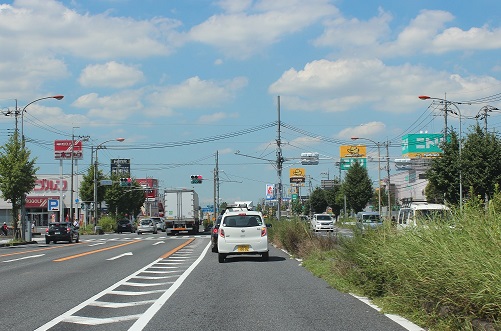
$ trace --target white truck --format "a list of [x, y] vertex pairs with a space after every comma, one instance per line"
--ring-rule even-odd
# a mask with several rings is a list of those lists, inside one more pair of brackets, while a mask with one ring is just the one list
[[200, 211], [198, 194], [193, 189], [168, 189], [164, 191], [164, 215], [166, 226], [166, 230], [167, 234], [176, 234], [182, 231], [186, 231], [191, 234], [195, 234], [199, 232], [200, 220]]

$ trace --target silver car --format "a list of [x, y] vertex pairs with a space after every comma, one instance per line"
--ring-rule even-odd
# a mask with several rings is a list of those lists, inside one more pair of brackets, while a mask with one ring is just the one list
[[151, 217], [151, 219], [155, 221], [158, 230], [159, 230], [163, 232], [166, 232], [166, 228], [165, 219], [162, 217]]
[[157, 226], [155, 221], [151, 219], [147, 218], [140, 220], [137, 229], [137, 234], [139, 235], [143, 233], [150, 233], [157, 234]]

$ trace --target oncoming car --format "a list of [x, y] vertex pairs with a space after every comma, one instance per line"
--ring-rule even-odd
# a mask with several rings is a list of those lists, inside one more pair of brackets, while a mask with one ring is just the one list
[[312, 219], [311, 220], [311, 226], [312, 230], [316, 232], [319, 231], [329, 231], [334, 232], [334, 221], [333, 217], [329, 214], [323, 213], [325, 214], [314, 214]]
[[228, 211], [223, 215], [218, 232], [219, 236], [217, 242], [218, 259], [219, 263], [223, 263], [228, 255], [259, 254], [265, 261], [269, 259], [268, 238], [267, 234], [269, 225], [265, 224], [261, 213], [256, 211], [251, 211]]

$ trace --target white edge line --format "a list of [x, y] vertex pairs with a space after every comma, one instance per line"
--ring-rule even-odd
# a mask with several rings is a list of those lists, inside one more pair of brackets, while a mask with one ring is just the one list
[[69, 319], [72, 315], [92, 302], [96, 301], [97, 299], [110, 292], [114, 289], [122, 285], [129, 280], [150, 267], [163, 259], [157, 259], [148, 265], [130, 275], [106, 289], [102, 291], [71, 309], [65, 312], [64, 314], [60, 315], [47, 323], [34, 330], [35, 331], [44, 331], [48, 330], [59, 323], [66, 319]]
[[162, 307], [167, 301], [175, 292], [189, 275], [202, 260], [206, 254], [211, 244], [209, 242], [205, 249], [196, 261], [178, 278], [170, 288], [145, 311], [142, 315], [128, 330], [135, 331], [143, 330], [144, 328], [153, 317]]
[[[422, 328], [408, 320], [398, 315], [390, 314], [384, 314], [386, 317], [392, 320], [406, 329], [410, 331], [423, 331], [426, 330]], [[369, 299], [365, 297], [361, 297], [354, 294], [350, 293], [350, 295], [371, 307], [372, 308], [378, 311], [381, 311], [381, 308], [373, 304]]]
[[38, 255], [28, 256], [15, 259], [3, 261], [3, 263], [7, 263], [14, 262], [27, 259], [41, 257], [45, 255], [46, 254], [40, 254]]

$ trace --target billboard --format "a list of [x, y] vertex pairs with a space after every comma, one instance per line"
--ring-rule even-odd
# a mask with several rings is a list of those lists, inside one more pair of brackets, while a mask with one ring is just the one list
[[274, 185], [272, 184], [266, 184], [266, 200], [271, 200], [275, 199], [275, 194]]
[[365, 158], [367, 153], [366, 152], [366, 146], [364, 145], [341, 145], [340, 148], [340, 158]]
[[130, 176], [130, 159], [112, 159], [110, 160], [111, 168], [111, 173], [116, 175], [125, 176]]
[[304, 183], [305, 181], [305, 169], [303, 168], [291, 168], [289, 169], [290, 175], [290, 183]]
[[440, 147], [440, 145], [443, 140], [443, 134], [439, 133], [420, 133], [418, 134], [408, 134], [402, 137], [402, 156], [405, 158], [431, 158], [440, 156], [443, 152]]
[[82, 140], [54, 140], [54, 158], [57, 160], [63, 160], [61, 159], [72, 160], [72, 149], [73, 151], [73, 159], [75, 160], [79, 159], [83, 159]]

